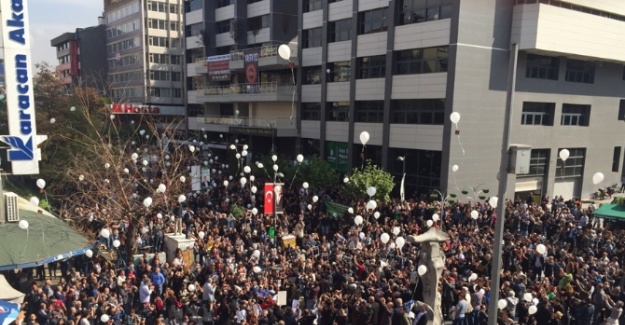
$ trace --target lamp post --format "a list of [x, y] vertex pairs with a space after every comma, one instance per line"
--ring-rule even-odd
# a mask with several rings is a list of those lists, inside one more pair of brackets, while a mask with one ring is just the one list
[[398, 155], [397, 160], [402, 162], [402, 178], [400, 188], [400, 194], [401, 202], [403, 203], [405, 200], [405, 178], [406, 174], [405, 170], [406, 164], [406, 157], [404, 156], [399, 156]]

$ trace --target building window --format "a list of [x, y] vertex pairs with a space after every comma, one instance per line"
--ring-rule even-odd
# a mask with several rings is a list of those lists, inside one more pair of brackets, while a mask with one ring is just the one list
[[216, 0], [216, 8], [219, 8], [227, 6], [231, 4], [231, 0]]
[[529, 102], [523, 102], [522, 118], [521, 125], [536, 125], [553, 126], [553, 119], [555, 108], [555, 103]]
[[618, 120], [625, 120], [625, 99], [621, 99], [619, 105], [618, 116]]
[[528, 54], [526, 58], [526, 78], [546, 79], [553, 80], [558, 80], [559, 58], [555, 57], [546, 56], [533, 54]]
[[[585, 157], [585, 148], [566, 148], [569, 150], [570, 154], [569, 158], [565, 161], [559, 160], [556, 167], [556, 178], [578, 177], [582, 177]], [[557, 150], [560, 152], [563, 148], [562, 148]]]
[[351, 39], [351, 19], [343, 19], [345, 20], [334, 21], [329, 23], [329, 42], [334, 42], [347, 41]]
[[587, 83], [594, 83], [595, 66], [596, 66], [594, 62], [578, 60], [569, 59], [567, 60], [566, 75], [565, 80], [570, 82]]
[[319, 28], [315, 28], [302, 31], [303, 45], [302, 43], [303, 48], [321, 47], [322, 37], [322, 29], [320, 26]]
[[422, 22], [443, 19], [451, 17], [452, 9], [452, 0], [399, 0], [399, 24], [402, 25]]
[[168, 71], [150, 70], [149, 73], [150, 80], [166, 81], [170, 80], [170, 74]]
[[182, 98], [182, 89], [180, 88], [173, 88], [173, 93], [172, 97], [175, 98]]
[[411, 100], [393, 100], [391, 106], [391, 123], [406, 124], [417, 124], [440, 125], [444, 125], [445, 107], [445, 99], [415, 99]]
[[529, 167], [528, 176], [542, 176], [546, 175], [546, 171], [548, 170], [548, 166], [550, 150], [548, 149], [532, 149], [531, 152]]
[[374, 56], [368, 57], [358, 58], [358, 79], [377, 78], [381, 78], [385, 77], [386, 59], [386, 55], [380, 55], [378, 56]]
[[176, 65], [180, 65], [181, 63], [181, 56], [179, 55], [172, 55], [170, 56], [171, 64]]
[[251, 18], [249, 18], [247, 22], [248, 26], [248, 30], [253, 33], [257, 33], [260, 29], [268, 28], [269, 26], [269, 15], [262, 15], [264, 16], [259, 16]]
[[248, 0], [248, 4], [259, 2], [264, 0]]
[[590, 110], [590, 105], [583, 105], [563, 104], [561, 120], [561, 125], [566, 126], [589, 126]]
[[399, 75], [408, 74], [416, 74], [442, 72], [446, 72], [448, 67], [448, 46], [439, 47], [405, 50], [396, 52], [395, 74]]
[[164, 97], [168, 98], [171, 97], [169, 88], [154, 87], [149, 89], [149, 96], [154, 97]]
[[172, 81], [177, 82], [183, 81], [181, 79], [181, 72], [177, 72], [175, 71], [171, 73]]
[[322, 9], [322, 0], [304, 0], [303, 3], [303, 12], [307, 12], [314, 11]]
[[347, 101], [342, 101], [338, 102], [326, 102], [326, 121], [336, 121], [349, 122], [349, 113], [350, 103]]
[[303, 120], [320, 120], [320, 107], [321, 109], [320, 103], [302, 103], [301, 113], [302, 119]]
[[304, 78], [303, 83], [306, 84], [320, 84], [321, 82], [321, 67], [319, 66], [314, 66], [312, 67], [306, 67], [302, 68], [303, 76]]
[[360, 12], [358, 17], [359, 21], [359, 28], [358, 33], [359, 35], [380, 32], [387, 30], [387, 19], [388, 7], [384, 8], [376, 9], [370, 11]]
[[383, 123], [384, 107], [384, 101], [359, 101], [355, 103], [355, 122]]
[[215, 27], [216, 33], [219, 34], [230, 32], [232, 23], [231, 20], [222, 20], [224, 21], [220, 21], [216, 22]]
[[327, 64], [327, 78], [328, 82], [340, 82], [349, 81], [351, 78], [351, 61], [342, 61], [340, 62], [333, 62]]
[[613, 155], [612, 170], [614, 172], [618, 172], [619, 170], [620, 165], [621, 147], [614, 147]]

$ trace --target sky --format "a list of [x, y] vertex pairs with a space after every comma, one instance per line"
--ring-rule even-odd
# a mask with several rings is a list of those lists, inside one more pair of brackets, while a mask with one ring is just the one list
[[28, 0], [31, 35], [32, 63], [39, 63], [45, 61], [51, 64], [53, 67], [57, 65], [56, 50], [50, 44], [50, 40], [66, 32], [73, 32], [78, 28], [83, 28], [98, 25], [98, 17], [102, 15], [104, 0]]

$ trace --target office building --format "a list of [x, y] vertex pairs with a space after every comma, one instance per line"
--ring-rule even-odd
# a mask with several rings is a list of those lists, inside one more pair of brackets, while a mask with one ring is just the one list
[[[521, 168], [508, 184], [508, 198], [515, 194], [525, 199], [529, 194], [586, 198], [598, 188], [618, 183], [623, 175], [625, 122], [625, 37], [625, 2], [614, 0], [593, 1], [573, 0], [460, 1], [451, 0], [299, 0], [298, 94], [300, 103], [297, 118], [301, 149], [306, 154], [319, 153], [342, 171], [361, 166], [363, 159], [370, 159], [395, 174], [398, 184], [405, 165], [408, 186], [422, 190], [433, 189], [456, 194], [458, 198], [476, 200], [496, 194], [508, 95], [512, 112], [510, 139], [511, 144], [529, 147], [529, 163]], [[366, 129], [372, 136], [364, 150], [359, 141], [359, 134]], [[591, 178], [599, 171], [606, 177], [600, 184], [594, 185]], [[452, 111], [462, 116], [457, 126], [449, 121]], [[564, 162], [558, 155], [565, 148], [571, 155]]]
[[51, 46], [55, 48], [58, 61], [55, 70], [61, 82], [69, 89], [74, 86], [85, 86], [98, 89], [101, 93], [105, 93], [107, 73], [105, 38], [105, 28], [101, 23], [100, 25], [86, 28], [79, 28], [72, 32], [65, 33], [51, 40]]
[[[294, 85], [296, 70], [292, 69], [297, 60], [297, 42], [292, 41], [297, 35], [297, 1], [289, 0], [194, 0], [185, 2], [185, 24], [187, 72], [188, 130], [207, 143], [214, 150], [225, 150], [226, 146], [237, 141], [239, 145], [249, 144], [250, 159], [256, 159], [255, 154], [276, 151], [286, 155], [294, 153], [298, 137], [297, 122], [297, 96]], [[292, 52], [290, 62], [279, 57], [277, 49], [282, 44], [289, 44]]]
[[147, 115], [163, 122], [183, 122], [185, 114], [183, 86], [184, 82], [183, 59], [184, 50], [183, 43], [183, 0], [166, 0], [152, 1], [130, 0], [104, 0], [104, 20], [106, 27], [106, 51], [108, 70], [108, 81], [109, 93], [113, 102], [113, 113], [120, 114], [139, 115]]

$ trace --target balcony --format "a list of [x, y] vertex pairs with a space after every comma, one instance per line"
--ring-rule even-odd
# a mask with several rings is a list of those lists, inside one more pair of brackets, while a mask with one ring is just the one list
[[203, 129], [207, 131], [216, 132], [226, 132], [251, 135], [289, 137], [297, 135], [296, 123], [296, 119], [283, 118], [267, 119], [229, 116], [205, 116], [201, 117], [189, 117], [189, 130], [199, 130]]
[[[266, 45], [259, 48], [255, 48], [244, 50], [236, 50], [231, 52], [230, 70], [242, 70], [244, 67], [244, 53], [249, 50], [258, 49], [259, 57], [259, 62], [258, 64], [260, 69], [283, 68], [288, 67], [288, 61], [281, 58], [278, 54], [278, 47], [283, 44], [274, 44], [270, 45]], [[297, 47], [291, 47], [291, 62], [297, 62]]]
[[266, 83], [250, 84], [241, 83], [239, 84], [232, 84], [228, 86], [210, 86], [190, 91], [190, 98], [195, 97], [197, 103], [250, 102], [270, 102], [274, 101], [281, 102], [298, 100], [294, 93], [295, 87], [291, 84], [285, 84], [274, 82], [264, 82]]
[[620, 62], [625, 61], [625, 36], [622, 32], [625, 28], [625, 22], [611, 17], [604, 17], [575, 9], [578, 7], [561, 7], [562, 2], [549, 2], [549, 4], [538, 3], [530, 4], [518, 4], [514, 6], [512, 27], [511, 42], [519, 44], [520, 50], [566, 56]]
[[197, 58], [194, 62], [195, 67], [195, 71], [196, 75], [204, 74], [208, 74], [208, 65], [207, 58], [201, 57], [203, 58]]

